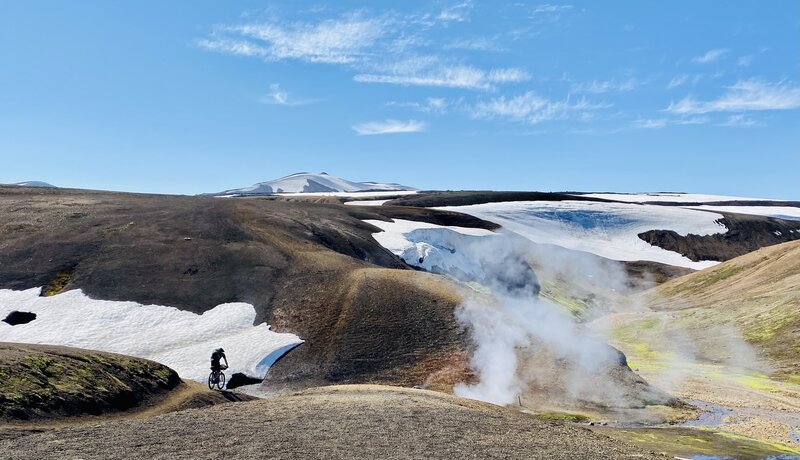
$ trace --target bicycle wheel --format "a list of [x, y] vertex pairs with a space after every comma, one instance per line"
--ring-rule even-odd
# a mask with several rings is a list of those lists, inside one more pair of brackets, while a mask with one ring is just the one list
[[208, 381], [208, 387], [213, 390], [215, 385], [214, 376], [214, 372], [212, 372], [209, 374]]
[[217, 385], [218, 389], [222, 390], [224, 387], [226, 378], [224, 373], [223, 372], [219, 372], [219, 376], [217, 381]]

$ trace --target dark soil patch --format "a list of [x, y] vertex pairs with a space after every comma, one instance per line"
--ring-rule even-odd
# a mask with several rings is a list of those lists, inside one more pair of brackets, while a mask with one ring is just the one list
[[528, 201], [557, 201], [574, 200], [600, 202], [613, 202], [609, 200], [583, 196], [561, 192], [528, 192], [506, 191], [459, 191], [457, 192], [430, 192], [411, 195], [389, 201], [384, 205], [401, 206], [428, 207], [461, 206], [499, 202]]
[[263, 379], [254, 378], [246, 375], [242, 373], [236, 373], [231, 376], [225, 388], [233, 389], [248, 385], [252, 385], [262, 383]]
[[3, 320], [3, 322], [13, 326], [22, 324], [26, 324], [36, 319], [37, 315], [31, 312], [11, 311]]

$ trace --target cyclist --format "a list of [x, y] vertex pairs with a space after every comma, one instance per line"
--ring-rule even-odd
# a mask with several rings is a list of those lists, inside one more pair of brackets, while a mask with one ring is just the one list
[[[216, 373], [221, 371], [223, 369], [228, 369], [228, 364], [227, 359], [224, 351], [222, 348], [218, 348], [212, 353], [211, 358], [211, 370]], [[221, 367], [220, 360], [224, 360], [224, 367]]]

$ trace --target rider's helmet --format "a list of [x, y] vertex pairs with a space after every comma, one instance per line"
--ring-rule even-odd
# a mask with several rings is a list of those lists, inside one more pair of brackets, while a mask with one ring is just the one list
[[215, 351], [222, 353], [224, 353], [224, 349], [220, 348], [219, 348]]

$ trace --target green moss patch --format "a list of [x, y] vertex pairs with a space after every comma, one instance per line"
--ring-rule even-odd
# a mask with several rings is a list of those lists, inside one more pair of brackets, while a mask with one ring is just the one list
[[534, 413], [534, 417], [540, 420], [547, 421], [555, 421], [575, 423], [579, 423], [588, 422], [590, 418], [582, 414], [562, 412], [539, 412], [535, 414]]
[[41, 296], [46, 297], [56, 295], [62, 292], [71, 281], [73, 277], [73, 270], [59, 271], [50, 283], [42, 288]]
[[0, 350], [0, 418], [10, 420], [44, 419], [58, 417], [91, 414], [95, 415], [107, 412], [125, 410], [135, 407], [150, 396], [168, 391], [181, 383], [178, 375], [170, 369], [155, 362], [118, 355], [61, 348], [51, 348], [36, 346], [2, 346]]
[[711, 455], [723, 457], [730, 457], [742, 460], [754, 460], [782, 454], [795, 455], [800, 455], [800, 451], [783, 445], [761, 441], [747, 437], [701, 429], [687, 428], [644, 428], [630, 429], [608, 428], [591, 428], [616, 439], [640, 446], [651, 451], [660, 452], [673, 456], [688, 458], [698, 455]]

